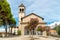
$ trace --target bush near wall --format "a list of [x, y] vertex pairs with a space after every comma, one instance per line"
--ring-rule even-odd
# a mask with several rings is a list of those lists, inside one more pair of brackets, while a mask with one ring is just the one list
[[41, 28], [37, 28], [37, 31], [41, 31]]
[[19, 29], [18, 31], [18, 35], [21, 35], [21, 31]]

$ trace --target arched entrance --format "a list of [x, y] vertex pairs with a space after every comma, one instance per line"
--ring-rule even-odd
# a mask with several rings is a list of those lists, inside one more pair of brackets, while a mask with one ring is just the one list
[[29, 35], [29, 31], [30, 32], [28, 28], [26, 26], [24, 29], [24, 35]]
[[34, 30], [30, 31], [26, 26], [24, 29], [24, 35], [36, 35], [36, 30]]

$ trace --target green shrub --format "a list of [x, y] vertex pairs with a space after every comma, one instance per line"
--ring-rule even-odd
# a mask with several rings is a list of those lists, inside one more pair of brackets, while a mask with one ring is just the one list
[[60, 27], [58, 30], [58, 35], [60, 35]]
[[41, 31], [41, 28], [37, 28], [37, 31]]
[[19, 29], [18, 31], [18, 35], [21, 35], [21, 31]]

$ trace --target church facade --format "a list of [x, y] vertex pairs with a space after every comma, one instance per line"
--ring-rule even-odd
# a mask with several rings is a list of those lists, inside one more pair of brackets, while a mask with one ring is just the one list
[[[19, 7], [19, 26], [18, 27], [21, 32], [21, 35], [29, 35], [29, 31], [30, 30], [26, 29], [26, 25], [28, 25], [28, 21], [29, 22], [31, 18], [37, 18], [39, 21], [39, 23], [36, 28], [40, 27], [38, 26], [45, 27], [46, 25], [46, 23], [42, 21], [45, 19], [33, 13], [29, 14], [30, 15], [25, 15], [25, 12], [26, 8], [22, 3]], [[36, 33], [37, 29], [36, 31], [35, 29], [35, 35]]]

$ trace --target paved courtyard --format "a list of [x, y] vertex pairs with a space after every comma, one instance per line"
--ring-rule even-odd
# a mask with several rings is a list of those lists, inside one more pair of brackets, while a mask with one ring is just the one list
[[[5, 38], [0, 38], [0, 40], [29, 40], [30, 38], [30, 36], [17, 36], [19, 37], [15, 37]], [[38, 36], [34, 36], [34, 39], [37, 40], [60, 40], [60, 38], [52, 37], [46, 37]]]

